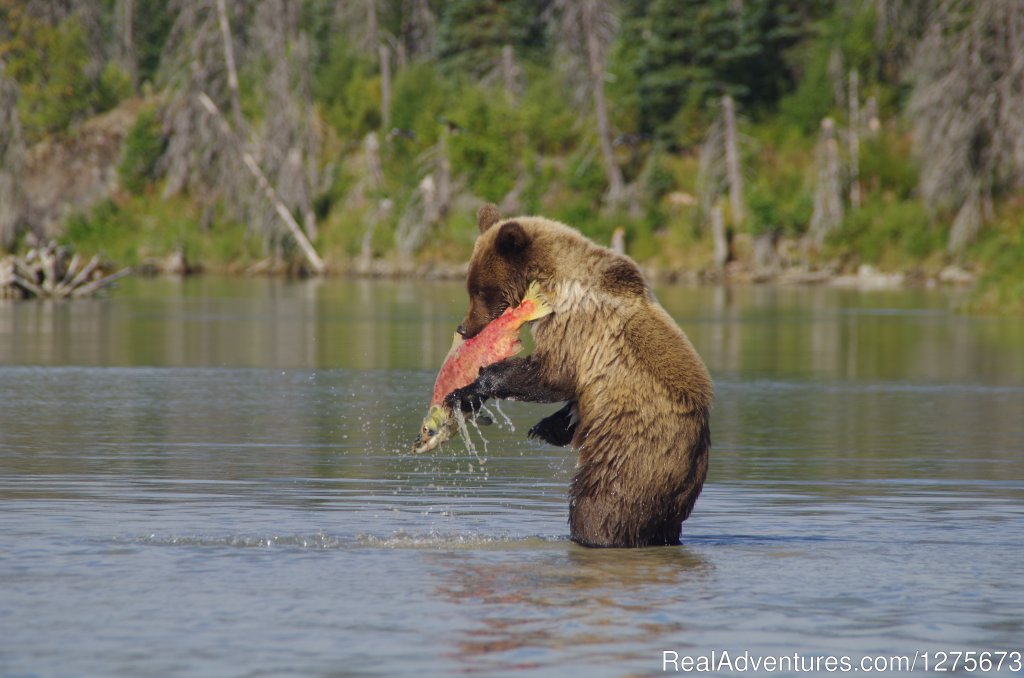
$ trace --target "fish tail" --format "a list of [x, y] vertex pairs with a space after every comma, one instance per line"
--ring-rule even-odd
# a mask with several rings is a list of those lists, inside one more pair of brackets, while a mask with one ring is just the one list
[[535, 320], [545, 316], [553, 312], [552, 308], [536, 281], [532, 281], [529, 286], [523, 301], [531, 301], [534, 305], [534, 310], [529, 313], [526, 318], [527, 321]]

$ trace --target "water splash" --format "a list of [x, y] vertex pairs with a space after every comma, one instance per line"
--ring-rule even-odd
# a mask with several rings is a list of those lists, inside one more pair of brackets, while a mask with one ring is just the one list
[[[486, 475], [486, 473], [483, 468], [486, 463], [486, 458], [482, 458], [470, 435], [465, 416], [460, 409], [456, 409], [454, 414], [456, 423], [467, 450], [470, 453], [476, 458], [478, 466], [478, 470]], [[484, 444], [484, 453], [487, 454], [487, 440], [480, 428], [472, 418], [470, 421], [479, 434]], [[472, 464], [469, 470], [472, 473]]]
[[477, 451], [469, 433], [465, 416], [460, 409], [456, 408], [454, 412], [454, 416], [457, 427], [460, 434], [468, 451], [477, 456]]
[[516, 432], [515, 426], [513, 422], [503, 410], [500, 405], [500, 401], [494, 399], [493, 405], [495, 409], [499, 414], [502, 418], [504, 422], [512, 433]]
[[[488, 441], [482, 430], [479, 425], [475, 417], [470, 420], [470, 421], [477, 433], [480, 437], [483, 443], [484, 448], [484, 452], [485, 458], [488, 453]], [[485, 459], [480, 461], [481, 464], [485, 463]], [[480, 459], [479, 454], [477, 456], [479, 461]]]
[[493, 411], [485, 404], [480, 404], [480, 411], [486, 416], [480, 417], [478, 413], [477, 419], [483, 419], [483, 421], [478, 423], [484, 423], [485, 425], [489, 425], [496, 422], [497, 419]]

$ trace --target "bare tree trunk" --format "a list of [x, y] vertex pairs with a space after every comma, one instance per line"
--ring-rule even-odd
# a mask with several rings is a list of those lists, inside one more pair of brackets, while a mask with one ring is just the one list
[[625, 229], [622, 227], [618, 227], [613, 231], [610, 248], [615, 254], [625, 255], [626, 251], [625, 244]]
[[906, 110], [912, 122], [916, 151], [922, 159], [919, 190], [925, 204], [935, 210], [960, 207], [948, 234], [951, 253], [967, 245], [986, 221], [992, 186], [1024, 185], [1024, 55], [1024, 5], [1018, 0], [988, 0], [974, 3], [938, 2], [916, 47], [910, 72], [914, 85]]
[[843, 211], [838, 146], [835, 136], [835, 123], [830, 117], [822, 120], [818, 156], [818, 181], [814, 196], [814, 207], [810, 227], [810, 234], [815, 244], [821, 245], [829, 233], [839, 226], [843, 218]]
[[969, 191], [951, 226], [947, 250], [951, 254], [959, 254], [976, 236], [980, 228], [982, 220], [981, 200], [979, 187], [975, 185]]
[[238, 133], [242, 135], [244, 128], [244, 120], [241, 109], [238, 78], [235, 61], [230, 25], [227, 11], [226, 0], [217, 0], [218, 19], [222, 36], [225, 62], [228, 76], [228, 82], [232, 111]]
[[405, 70], [408, 66], [409, 61], [408, 52], [405, 46], [401, 41], [397, 41], [395, 49], [396, 53], [396, 64], [397, 62], [396, 70], [400, 72]]
[[401, 215], [395, 234], [395, 249], [402, 267], [412, 265], [413, 256], [420, 246], [430, 229], [441, 216], [441, 208], [437, 199], [437, 188], [433, 174], [427, 174], [420, 182], [412, 198]]
[[382, 167], [380, 156], [380, 145], [376, 133], [371, 132], [366, 135], [364, 142], [364, 151], [366, 156], [367, 170], [368, 177], [371, 181], [371, 185], [374, 190], [378, 189], [383, 179]]
[[25, 152], [25, 146], [18, 109], [19, 91], [16, 81], [6, 78], [6, 70], [4, 62], [0, 58], [0, 247], [10, 247], [14, 242], [23, 218], [24, 204], [20, 180]]
[[846, 105], [844, 79], [845, 69], [843, 55], [839, 47], [835, 47], [831, 53], [827, 65], [828, 76], [832, 87], [834, 104], [838, 107], [843, 107]]
[[[360, 253], [357, 264], [357, 269], [364, 273], [369, 271], [372, 258], [372, 242], [374, 233], [379, 222], [385, 218], [390, 210], [391, 202], [388, 198], [380, 201], [372, 214], [368, 215], [366, 226], [362, 239]], [[377, 193], [383, 180], [379, 141], [376, 133], [370, 132], [365, 137], [363, 146], [366, 159], [366, 181], [373, 194]]]
[[437, 194], [438, 220], [446, 214], [450, 207], [452, 191], [452, 176], [451, 165], [448, 153], [448, 139], [450, 132], [446, 127], [441, 133], [437, 149], [437, 166], [435, 171]]
[[381, 85], [381, 115], [382, 123], [381, 127], [384, 134], [389, 133], [391, 126], [391, 80], [390, 49], [385, 43], [379, 46]]
[[137, 67], [133, 35], [134, 13], [134, 0], [116, 0], [115, 9], [115, 15], [118, 26], [118, 60], [123, 69], [130, 77], [133, 88], [137, 86]]
[[725, 147], [731, 211], [733, 224], [737, 226], [742, 224], [745, 217], [743, 203], [743, 179], [739, 156], [734, 102], [730, 95], [725, 95], [722, 100], [725, 129]]
[[296, 178], [295, 192], [298, 198], [299, 208], [302, 214], [304, 231], [311, 241], [315, 241], [318, 236], [318, 230], [310, 192], [310, 188], [305, 178], [306, 174], [303, 161], [303, 155], [301, 149], [293, 146], [288, 153], [286, 162], [284, 166], [286, 170]]
[[861, 194], [859, 179], [859, 144], [860, 122], [859, 99], [859, 80], [857, 70], [851, 69], [849, 76], [849, 131], [848, 129], [850, 183], [849, 196], [851, 208], [855, 209], [860, 206]]
[[252, 155], [244, 149], [241, 141], [233, 131], [212, 99], [204, 93], [200, 93], [199, 98], [201, 105], [221, 124], [223, 133], [234, 141], [234, 150], [239, 153], [244, 164], [257, 181], [261, 190], [274, 207], [277, 213], [285, 223], [315, 273], [322, 274], [325, 268], [323, 262], [297, 222], [278, 196], [276, 191], [259, 167]]
[[620, 168], [615, 161], [610, 135], [610, 127], [604, 93], [604, 65], [593, 16], [594, 6], [593, 2], [585, 2], [582, 10], [583, 28], [586, 38], [589, 69], [601, 151], [609, 186], [607, 196], [607, 204], [611, 207], [615, 207], [623, 197], [624, 183]]
[[517, 73], [514, 50], [511, 45], [506, 45], [502, 47], [501, 58], [501, 69], [503, 88], [506, 94], [510, 98], [515, 97], [517, 86]]
[[379, 36], [377, 4], [378, 0], [366, 0], [367, 4], [366, 35], [367, 51], [372, 58], [379, 54]]
[[873, 96], [868, 98], [862, 117], [866, 122], [866, 128], [868, 137], [873, 137], [879, 132], [881, 125], [878, 115], [878, 108], [877, 99]]
[[711, 227], [714, 246], [714, 266], [719, 269], [723, 268], [730, 258], [729, 245], [727, 233], [724, 224], [724, 220], [721, 207], [716, 204], [711, 210]]

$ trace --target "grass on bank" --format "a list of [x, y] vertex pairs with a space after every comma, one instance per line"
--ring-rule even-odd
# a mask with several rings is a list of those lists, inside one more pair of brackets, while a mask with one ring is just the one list
[[261, 245], [256, 238], [250, 235], [244, 225], [235, 222], [214, 220], [210, 226], [202, 226], [202, 216], [195, 204], [185, 197], [179, 196], [165, 200], [152, 193], [120, 197], [103, 201], [90, 210], [70, 217], [65, 224], [64, 241], [76, 251], [86, 255], [99, 255], [104, 259], [119, 265], [138, 266], [150, 259], [161, 259], [181, 250], [190, 264], [197, 263], [208, 269], [223, 271], [241, 268], [262, 258]]

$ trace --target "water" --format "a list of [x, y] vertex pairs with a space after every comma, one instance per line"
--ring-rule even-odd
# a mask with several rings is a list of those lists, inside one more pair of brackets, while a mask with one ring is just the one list
[[110, 298], [52, 305], [0, 304], [0, 675], [532, 675], [648, 675], [661, 673], [664, 650], [700, 657], [714, 650], [757, 655], [908, 655], [945, 650], [1024, 650], [1024, 454], [1024, 320], [965, 317], [949, 311], [957, 300], [943, 293], [768, 289], [663, 288], [658, 295], [704, 356], [716, 381], [711, 474], [679, 547], [635, 550], [586, 550], [568, 541], [566, 491], [574, 462], [568, 452], [525, 439], [526, 429], [555, 406], [504, 405], [517, 433], [499, 418], [475, 441], [484, 465], [457, 440], [425, 457], [408, 454], [465, 298], [457, 284], [131, 280]]

